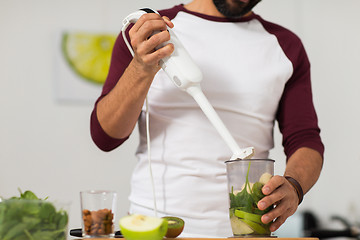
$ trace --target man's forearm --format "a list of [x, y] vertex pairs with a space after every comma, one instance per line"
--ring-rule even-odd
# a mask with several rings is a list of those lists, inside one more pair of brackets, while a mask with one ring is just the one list
[[300, 148], [288, 159], [284, 176], [289, 176], [297, 180], [301, 186], [304, 194], [309, 191], [319, 178], [323, 163], [323, 159], [318, 151], [308, 148], [304, 147]]
[[106, 133], [113, 138], [123, 138], [129, 136], [133, 129], [137, 121], [148, 90], [155, 75], [151, 74], [146, 75], [145, 73], [140, 71], [136, 64], [134, 65], [132, 61], [112, 91], [99, 102], [97, 108], [97, 116], [100, 124]]

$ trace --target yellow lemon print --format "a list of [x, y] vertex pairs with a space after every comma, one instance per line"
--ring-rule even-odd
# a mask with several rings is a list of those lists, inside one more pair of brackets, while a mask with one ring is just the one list
[[102, 84], [105, 82], [108, 72], [110, 64], [112, 50], [116, 39], [116, 35], [108, 34], [100, 34], [77, 32], [68, 33], [68, 32], [63, 34], [62, 39], [62, 49], [66, 60], [74, 71], [83, 78], [97, 84]]

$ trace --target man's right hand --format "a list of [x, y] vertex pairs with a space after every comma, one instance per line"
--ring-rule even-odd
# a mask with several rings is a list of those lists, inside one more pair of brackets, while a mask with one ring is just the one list
[[[97, 117], [100, 124], [103, 129], [109, 136], [120, 139], [129, 136], [136, 124], [146, 97], [148, 91], [156, 74], [160, 69], [159, 61], [163, 58], [171, 55], [174, 49], [173, 44], [167, 44], [156, 51], [155, 48], [166, 41], [170, 40], [170, 35], [167, 30], [167, 26], [173, 28], [172, 22], [167, 18], [154, 13], [149, 13], [141, 16], [129, 31], [130, 41], [134, 52], [134, 56], [115, 86], [107, 95], [98, 102], [97, 107]], [[118, 54], [116, 51], [114, 54]]]
[[159, 61], [163, 58], [171, 55], [174, 49], [174, 45], [170, 43], [159, 49], [155, 50], [156, 47], [165, 42], [170, 40], [170, 35], [167, 29], [167, 25], [171, 28], [175, 25], [166, 17], [162, 17], [155, 13], [148, 13], [143, 15], [142, 15], [130, 30], [129, 33], [130, 38], [132, 47], [134, 51], [134, 55], [133, 62], [138, 69], [150, 74], [154, 76], [160, 68]]

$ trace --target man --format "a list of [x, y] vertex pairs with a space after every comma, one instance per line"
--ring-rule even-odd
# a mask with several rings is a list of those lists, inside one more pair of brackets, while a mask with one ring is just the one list
[[275, 204], [276, 208], [261, 217], [264, 224], [273, 221], [270, 230], [275, 231], [296, 211], [304, 193], [308, 192], [320, 176], [324, 148], [319, 135], [320, 131], [312, 100], [310, 76], [310, 65], [300, 39], [288, 30], [264, 20], [251, 10], [260, 0], [193, 0], [191, 3], [158, 12], [164, 17], [154, 14], [144, 14], [127, 33], [135, 54], [133, 58], [120, 35], [115, 44], [109, 74], [91, 117], [91, 131], [94, 142], [104, 151], [110, 151], [126, 140], [138, 122], [140, 134], [140, 142], [137, 153], [138, 161], [131, 182], [131, 213], [153, 214], [152, 189], [149, 172], [146, 135], [144, 102], [147, 95], [149, 107], [152, 169], [155, 185], [155, 195], [159, 214], [179, 216], [185, 220], [184, 236], [230, 237], [231, 233], [228, 215], [228, 196], [226, 184], [226, 173], [224, 161], [233, 155], [191, 97], [176, 87], [160, 68], [159, 60], [172, 54], [174, 46], [169, 44], [155, 51], [155, 47], [164, 42], [168, 41], [170, 37], [165, 27], [171, 27], [205, 75], [201, 84], [203, 91], [241, 147], [255, 146], [255, 158], [267, 158], [270, 150], [273, 146], [273, 127], [276, 120], [283, 135], [284, 150], [287, 156], [286, 170], [283, 176], [274, 176], [263, 188], [264, 198], [257, 204], [260, 210]]

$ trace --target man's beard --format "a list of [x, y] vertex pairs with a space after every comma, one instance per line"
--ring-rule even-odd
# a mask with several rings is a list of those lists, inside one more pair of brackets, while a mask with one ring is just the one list
[[235, 2], [237, 3], [231, 4], [227, 2], [229, 0], [213, 0], [213, 2], [220, 13], [226, 17], [231, 18], [237, 18], [241, 17], [250, 11], [251, 11], [254, 6], [262, 0], [251, 0], [247, 3], [240, 1]]

